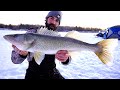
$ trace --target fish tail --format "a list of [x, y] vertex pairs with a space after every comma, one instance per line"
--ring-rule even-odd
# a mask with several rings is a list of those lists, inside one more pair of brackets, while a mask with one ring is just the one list
[[99, 47], [99, 48], [95, 53], [103, 63], [108, 65], [112, 65], [113, 59], [113, 51], [118, 44], [118, 39], [105, 39], [107, 40], [103, 40], [97, 43], [97, 44]]

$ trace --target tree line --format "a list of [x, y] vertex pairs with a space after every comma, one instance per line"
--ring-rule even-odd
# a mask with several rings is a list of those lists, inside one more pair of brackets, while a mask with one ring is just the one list
[[[38, 29], [42, 27], [44, 27], [44, 25], [37, 25], [23, 24], [16, 25], [8, 24], [10, 25], [4, 24], [0, 24], [0, 28], [5, 29], [18, 30], [27, 30], [34, 29]], [[79, 31], [90, 31], [97, 32], [103, 30], [100, 28], [95, 28], [89, 27], [85, 28], [87, 27], [73, 26], [60, 26], [56, 29], [60, 32], [65, 32], [74, 30]]]

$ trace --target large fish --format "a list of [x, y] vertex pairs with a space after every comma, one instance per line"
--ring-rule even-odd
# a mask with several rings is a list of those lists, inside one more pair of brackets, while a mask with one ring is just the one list
[[19, 49], [32, 52], [38, 52], [40, 51], [46, 54], [54, 54], [59, 50], [68, 50], [69, 52], [73, 52], [75, 51], [80, 52], [84, 50], [89, 51], [91, 51], [95, 53], [98, 57], [104, 64], [108, 64], [109, 66], [113, 60], [113, 53], [112, 53], [115, 48], [116, 47], [118, 43], [118, 39], [109, 39], [103, 40], [97, 43], [93, 44], [92, 44], [85, 42], [82, 41], [68, 36], [64, 37], [54, 36], [41, 34], [31, 33], [28, 33], [24, 34], [11, 34], [3, 36], [5, 40], [6, 40], [12, 44], [18, 47]]

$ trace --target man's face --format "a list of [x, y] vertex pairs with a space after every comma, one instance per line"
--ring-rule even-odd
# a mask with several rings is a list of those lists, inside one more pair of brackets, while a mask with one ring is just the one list
[[46, 22], [46, 26], [47, 28], [52, 30], [56, 30], [59, 25], [59, 21], [58, 18], [54, 17], [49, 17]]

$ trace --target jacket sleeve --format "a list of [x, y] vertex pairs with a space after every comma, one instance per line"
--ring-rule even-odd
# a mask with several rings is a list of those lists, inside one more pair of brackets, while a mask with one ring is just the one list
[[23, 56], [18, 54], [18, 53], [13, 50], [12, 49], [11, 58], [12, 62], [15, 64], [20, 64], [25, 60], [27, 56]]
[[69, 58], [64, 62], [60, 62], [64, 65], [68, 65], [69, 64], [71, 60], [71, 56], [69, 56]]

